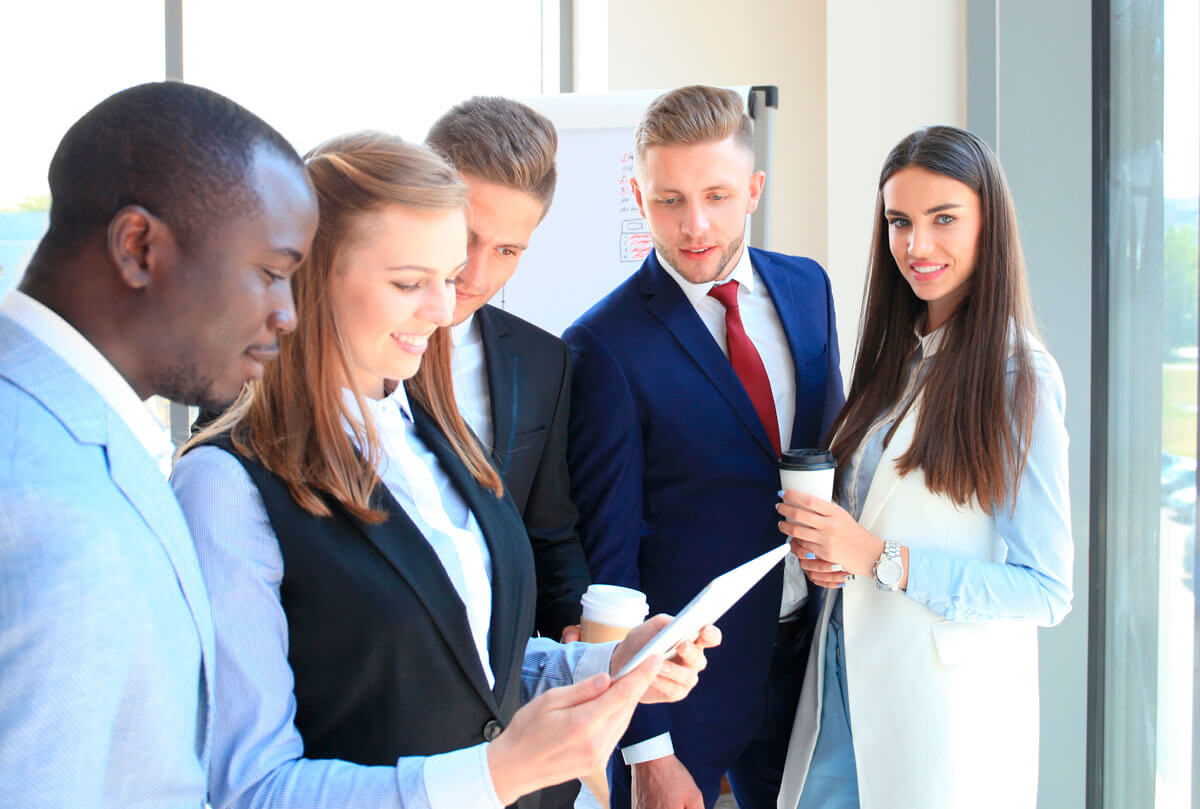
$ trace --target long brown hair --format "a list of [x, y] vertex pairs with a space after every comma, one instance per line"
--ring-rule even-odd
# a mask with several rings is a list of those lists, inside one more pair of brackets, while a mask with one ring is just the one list
[[[298, 318], [297, 331], [280, 336], [280, 354], [258, 383], [249, 384], [231, 409], [188, 443], [194, 445], [228, 429], [236, 449], [256, 459], [284, 481], [297, 504], [314, 515], [327, 516], [330, 512], [326, 497], [332, 497], [354, 516], [370, 522], [381, 522], [386, 514], [371, 505], [371, 495], [380, 481], [376, 469], [381, 452], [375, 426], [350, 370], [350, 360], [337, 325], [330, 294], [335, 265], [341, 250], [361, 236], [358, 229], [364, 215], [394, 204], [418, 211], [444, 211], [466, 208], [466, 189], [455, 171], [431, 150], [382, 133], [361, 132], [330, 139], [305, 156], [306, 169], [318, 195], [320, 220], [311, 251], [292, 280]], [[477, 482], [501, 496], [502, 482], [469, 433], [455, 403], [450, 366], [449, 329], [439, 327], [433, 335], [417, 374], [405, 383], [410, 399], [429, 413]], [[340, 390], [344, 379], [357, 400], [362, 421], [347, 410]], [[343, 429], [343, 418], [356, 427], [359, 451]]]
[[[966, 296], [944, 326], [943, 336], [920, 388], [922, 401], [911, 446], [896, 462], [900, 475], [922, 468], [930, 491], [946, 495], [958, 506], [966, 506], [974, 496], [983, 509], [991, 514], [1015, 488], [1027, 458], [1035, 406], [1035, 380], [1029, 344], [1033, 323], [1016, 218], [1005, 177], [994, 153], [975, 135], [955, 127], [937, 126], [916, 131], [901, 141], [886, 158], [879, 180], [874, 232], [853, 377], [846, 405], [834, 423], [832, 452], [844, 467], [874, 423], [903, 395], [905, 366], [917, 345], [914, 326], [926, 312], [926, 304], [913, 293], [890, 252], [887, 222], [883, 213], [883, 185], [900, 169], [916, 165], [966, 184], [980, 196], [982, 222], [974, 268]], [[894, 425], [884, 441], [891, 441]]]

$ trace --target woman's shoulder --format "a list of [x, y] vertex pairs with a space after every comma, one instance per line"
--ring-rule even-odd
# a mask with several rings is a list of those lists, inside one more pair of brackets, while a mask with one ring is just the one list
[[[1034, 333], [1025, 330], [1024, 335], [1025, 348], [1024, 353], [1031, 364], [1035, 379], [1036, 396], [1039, 401], [1048, 398], [1056, 403], [1061, 411], [1065, 400], [1065, 385], [1059, 365], [1042, 340]], [[1013, 340], [1013, 352], [1009, 358], [1007, 368], [1010, 376], [1016, 373], [1020, 351], [1016, 340]]]

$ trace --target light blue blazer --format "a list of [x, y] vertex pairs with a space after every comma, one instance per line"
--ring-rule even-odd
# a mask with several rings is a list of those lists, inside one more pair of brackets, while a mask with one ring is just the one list
[[190, 534], [173, 493], [152, 458], [106, 401], [77, 373], [30, 333], [0, 314], [0, 806], [45, 809], [202, 807], [205, 801], [212, 694], [213, 636], [207, 598]]

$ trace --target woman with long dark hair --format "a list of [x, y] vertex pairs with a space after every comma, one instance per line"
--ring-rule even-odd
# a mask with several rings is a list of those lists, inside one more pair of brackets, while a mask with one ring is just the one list
[[780, 506], [781, 524], [811, 581], [828, 589], [789, 750], [780, 807], [960, 809], [964, 807], [1031, 808], [1036, 805], [1038, 752], [1037, 627], [1058, 624], [1070, 609], [1073, 549], [1070, 530], [1063, 384], [1058, 367], [1035, 334], [1013, 204], [998, 159], [977, 136], [940, 125], [912, 133], [891, 150], [881, 171], [873, 243], [853, 378], [845, 406], [832, 428], [831, 450], [838, 463], [834, 503], [787, 491]]
[[279, 356], [232, 409], [200, 433], [176, 466], [173, 484], [193, 533], [212, 604], [217, 653], [210, 798], [213, 807], [500, 807], [534, 791], [602, 767], [638, 701], [676, 700], [689, 690], [703, 661], [703, 639], [659, 671], [655, 662], [610, 685], [608, 677], [665, 622], [661, 617], [637, 627], [620, 646], [561, 645], [532, 635], [535, 585], [531, 554], [520, 515], [454, 406], [447, 331], [454, 305], [454, 278], [467, 259], [466, 188], [448, 164], [428, 150], [375, 132], [331, 139], [306, 156], [306, 169], [318, 196], [320, 220], [311, 252], [293, 278], [264, 268], [263, 284], [293, 284], [299, 319], [297, 332], [279, 337]]

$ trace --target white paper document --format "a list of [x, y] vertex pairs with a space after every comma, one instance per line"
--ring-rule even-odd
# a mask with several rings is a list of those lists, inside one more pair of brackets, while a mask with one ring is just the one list
[[694, 639], [703, 627], [716, 621], [766, 574], [783, 560], [790, 551], [790, 546], [787, 542], [715, 578], [707, 585], [616, 674], [617, 679], [632, 670], [648, 657], [656, 653], [670, 658], [679, 643]]

